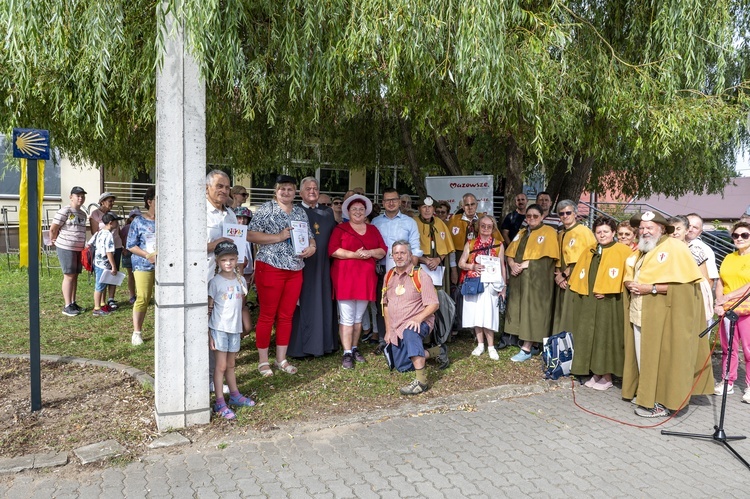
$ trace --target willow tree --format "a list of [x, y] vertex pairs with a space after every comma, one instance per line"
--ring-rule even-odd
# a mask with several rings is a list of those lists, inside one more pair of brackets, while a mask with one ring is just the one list
[[[584, 183], [604, 189], [615, 179], [626, 192], [680, 192], [707, 187], [715, 191], [733, 173], [729, 159], [741, 136], [740, 116], [747, 111], [747, 77], [740, 49], [747, 38], [745, 0], [644, 2], [619, 0], [593, 2], [523, 1], [368, 0], [290, 1], [284, 2], [171, 0], [165, 4], [182, 18], [206, 82], [208, 161], [230, 165], [236, 170], [271, 169], [294, 158], [311, 137], [336, 143], [331, 160], [345, 164], [368, 164], [361, 155], [395, 151], [407, 125], [415, 148], [413, 177], [423, 170], [433, 147], [452, 167], [470, 171], [478, 164], [493, 165], [508, 178], [506, 194], [516, 193], [524, 175], [543, 169], [552, 178], [561, 173], [560, 186], [581, 164], [591, 169]], [[112, 168], [138, 170], [153, 164], [154, 68], [159, 62], [158, 26], [163, 20], [155, 2], [143, 0], [17, 0], [0, 4], [0, 98], [0, 121], [7, 127], [19, 124], [50, 128], [57, 145], [70, 155]], [[687, 168], [691, 178], [673, 178], [677, 168]], [[408, 162], [403, 150], [394, 160]]]

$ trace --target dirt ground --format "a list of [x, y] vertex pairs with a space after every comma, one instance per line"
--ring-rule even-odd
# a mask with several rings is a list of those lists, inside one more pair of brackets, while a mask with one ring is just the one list
[[[28, 359], [0, 359], [0, 380], [4, 392], [0, 400], [0, 457], [6, 458], [35, 453], [70, 451], [79, 447], [109, 439], [116, 439], [127, 451], [119, 459], [123, 462], [135, 459], [146, 453], [148, 444], [159, 436], [153, 414], [153, 390], [145, 388], [130, 375], [106, 368], [73, 364], [42, 362], [42, 410], [32, 413], [30, 409], [30, 374]], [[429, 391], [429, 396], [445, 396], [495, 385], [535, 383], [539, 378], [538, 369], [526, 366], [520, 371], [507, 371], [493, 381], [481, 376], [458, 379], [448, 378], [442, 381], [440, 390]], [[181, 430], [191, 441], [205, 441], [254, 429], [262, 432], [280, 429], [261, 418], [248, 426], [215, 420], [209, 425]], [[303, 423], [307, 420], [345, 416], [398, 405], [404, 402], [397, 398], [388, 402], [373, 400], [366, 403], [330, 405], [323, 408], [315, 406], [298, 416], [302, 419], [285, 423]]]
[[0, 381], [3, 393], [0, 402], [0, 457], [13, 457], [26, 454], [56, 451], [69, 451], [75, 448], [112, 438], [121, 443], [132, 456], [142, 452], [142, 446], [156, 437], [157, 430], [153, 415], [153, 391], [145, 390], [131, 375], [104, 368], [58, 363], [43, 363], [41, 384], [42, 410], [31, 413], [30, 370], [28, 360], [12, 359], [0, 359]]

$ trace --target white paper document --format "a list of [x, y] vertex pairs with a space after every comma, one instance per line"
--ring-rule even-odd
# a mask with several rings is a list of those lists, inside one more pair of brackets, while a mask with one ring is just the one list
[[231, 239], [238, 249], [238, 263], [243, 263], [245, 258], [244, 251], [246, 239], [247, 226], [238, 224], [222, 224], [222, 237], [226, 237]]
[[120, 286], [124, 279], [126, 274], [122, 272], [118, 272], [116, 275], [112, 275], [109, 270], [105, 270], [101, 275], [101, 280], [100, 282], [111, 285]]
[[293, 247], [296, 254], [300, 254], [309, 247], [309, 235], [308, 222], [292, 221], [290, 223], [292, 231], [291, 236]]
[[425, 265], [421, 265], [421, 268], [424, 273], [430, 276], [434, 285], [437, 286], [442, 286], [443, 279], [444, 275], [444, 266], [437, 266], [435, 270], [431, 270]]
[[492, 256], [482, 255], [478, 255], [476, 258], [477, 263], [484, 266], [484, 270], [481, 272], [480, 281], [484, 283], [491, 283], [502, 282], [502, 267], [503, 263], [501, 258]]

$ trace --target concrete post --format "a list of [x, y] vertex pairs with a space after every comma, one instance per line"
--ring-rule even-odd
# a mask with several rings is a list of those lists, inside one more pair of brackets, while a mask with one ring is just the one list
[[183, 27], [170, 12], [166, 19], [164, 62], [157, 72], [156, 180], [157, 206], [156, 213], [158, 254], [156, 270], [156, 306], [155, 385], [156, 419], [159, 431], [210, 422], [210, 405], [208, 379], [207, 318], [205, 179], [206, 169], [205, 106], [205, 86], [196, 63], [187, 50]]

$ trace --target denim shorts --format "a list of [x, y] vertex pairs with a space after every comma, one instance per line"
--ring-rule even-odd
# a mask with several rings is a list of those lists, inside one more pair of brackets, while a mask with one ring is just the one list
[[215, 349], [221, 352], [230, 352], [235, 353], [239, 351], [240, 347], [240, 333], [230, 333], [210, 328], [210, 333], [214, 343]]
[[111, 272], [110, 270], [97, 267], [94, 267], [95, 273], [95, 291], [102, 292], [107, 289], [108, 284], [100, 283], [102, 274], [105, 272]]

